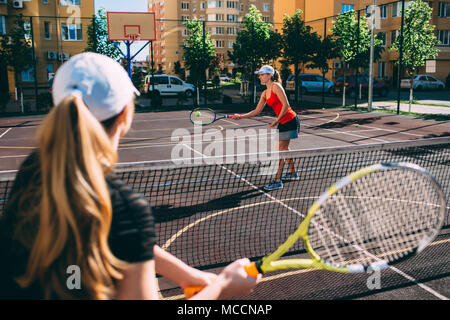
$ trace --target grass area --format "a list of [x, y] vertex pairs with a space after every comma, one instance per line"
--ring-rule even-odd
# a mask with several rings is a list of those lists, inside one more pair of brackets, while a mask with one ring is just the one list
[[[441, 107], [445, 107], [450, 108], [450, 105], [442, 104], [433, 104], [421, 102], [421, 101], [414, 100], [413, 99], [412, 104], [419, 105], [432, 106]], [[409, 104], [409, 100], [405, 101], [406, 100], [401, 100], [400, 103], [405, 104]], [[389, 100], [385, 102], [393, 103], [397, 103], [397, 100], [393, 101], [391, 100]]]

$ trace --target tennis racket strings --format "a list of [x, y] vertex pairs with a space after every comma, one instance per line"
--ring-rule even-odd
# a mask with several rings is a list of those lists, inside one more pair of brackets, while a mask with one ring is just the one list
[[207, 109], [204, 109], [200, 110], [195, 110], [191, 113], [190, 117], [192, 122], [196, 125], [202, 125], [209, 124], [215, 121], [216, 115], [213, 111]]
[[375, 263], [387, 263], [398, 260], [422, 249], [428, 244], [428, 240], [435, 237], [442, 224], [442, 210], [446, 210], [439, 186], [420, 171], [399, 169], [392, 169], [376, 171], [340, 188], [333, 194], [325, 199], [312, 219], [307, 233], [309, 244], [320, 259], [334, 265], [343, 267], [357, 263], [366, 267]]

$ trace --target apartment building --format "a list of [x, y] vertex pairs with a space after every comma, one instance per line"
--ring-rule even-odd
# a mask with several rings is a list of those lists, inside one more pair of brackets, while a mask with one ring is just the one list
[[173, 73], [173, 69], [175, 62], [180, 61], [182, 64], [182, 58], [183, 52], [181, 46], [188, 35], [182, 21], [189, 19], [198, 19], [206, 22], [206, 31], [210, 33], [214, 45], [216, 49], [217, 55], [223, 56], [224, 62], [224, 68], [223, 73], [232, 72], [234, 65], [228, 58], [227, 51], [232, 50], [232, 46], [236, 39], [240, 27], [240, 23], [251, 5], [254, 5], [261, 11], [263, 20], [269, 22], [273, 23], [274, 19], [274, 0], [174, 0], [170, 1], [156, 0], [149, 0], [147, 9], [151, 12], [155, 12], [156, 20], [157, 39], [154, 43], [154, 58], [155, 68], [161, 67], [166, 73]]
[[[399, 36], [401, 25], [401, 1], [383, 0], [376, 0], [376, 4], [380, 7], [379, 14], [380, 19], [379, 28], [374, 32], [382, 34], [384, 41], [385, 50], [381, 58], [374, 66], [374, 75], [376, 79], [384, 80], [395, 86], [398, 75], [398, 67], [395, 63], [398, 59], [398, 53], [388, 50], [395, 38]], [[428, 69], [426, 65], [418, 72], [431, 74], [444, 81], [450, 72], [450, 1], [427, 1], [433, 10], [432, 19], [431, 23], [436, 26], [436, 35], [442, 44], [438, 46], [440, 52], [435, 61], [428, 61]], [[307, 22], [315, 21], [312, 25], [318, 33], [323, 34], [323, 24], [319, 24], [318, 21], [326, 17], [329, 22], [336, 16], [350, 10], [365, 10], [372, 4], [373, 0], [304, 0], [301, 8], [304, 12], [304, 20]], [[341, 73], [341, 63], [337, 61], [331, 65], [332, 69], [327, 76], [334, 79]], [[406, 7], [410, 1], [405, 1]]]
[[[94, 12], [94, 0], [0, 0], [0, 34], [6, 34], [15, 21], [17, 15], [22, 14], [25, 21], [26, 38], [33, 47], [36, 60], [36, 71], [34, 67], [20, 73], [19, 78], [22, 88], [48, 88], [49, 81], [61, 64], [73, 55], [83, 52], [87, 46], [87, 30]], [[4, 69], [1, 78], [8, 79], [9, 93], [14, 97], [16, 87], [13, 70], [9, 69], [6, 76]]]

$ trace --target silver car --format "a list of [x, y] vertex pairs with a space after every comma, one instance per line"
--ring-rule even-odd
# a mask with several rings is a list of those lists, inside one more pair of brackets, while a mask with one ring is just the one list
[[[324, 92], [334, 94], [334, 83], [325, 78], [324, 79], [321, 75], [313, 74], [299, 74], [298, 77], [299, 88], [303, 94], [313, 92], [322, 92], [323, 84], [323, 80], [325, 79], [324, 88]], [[295, 84], [294, 75], [290, 75], [286, 82], [286, 92], [291, 93], [295, 93]]]
[[154, 84], [152, 84], [151, 76], [147, 75], [145, 78], [145, 83], [144, 87], [145, 89], [145, 93], [149, 93], [153, 91], [153, 85], [156, 94], [162, 96], [175, 96], [179, 93], [184, 93], [187, 98], [192, 97], [195, 90], [195, 86], [191, 84], [185, 82], [179, 78], [175, 76], [169, 75], [153, 75]]
[[[445, 83], [431, 76], [427, 75], [417, 75], [413, 80], [413, 89], [418, 91], [425, 90], [443, 90], [445, 87]], [[401, 82], [401, 88], [405, 89], [409, 89], [411, 85], [409, 79], [402, 79]]]

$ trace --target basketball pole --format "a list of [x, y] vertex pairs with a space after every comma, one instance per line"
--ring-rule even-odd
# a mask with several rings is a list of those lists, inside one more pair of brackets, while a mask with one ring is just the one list
[[125, 55], [116, 41], [113, 41], [114, 44], [119, 51], [126, 60], [127, 62], [127, 71], [130, 78], [131, 80], [132, 76], [132, 72], [131, 63], [134, 58], [145, 48], [147, 47], [147, 45], [152, 41], [149, 41], [138, 51], [132, 56], [131, 55], [131, 44], [135, 41], [130, 41], [128, 40], [123, 42], [125, 43], [127, 50]]

